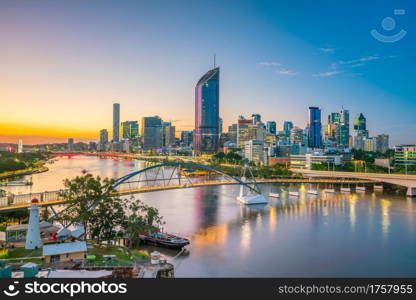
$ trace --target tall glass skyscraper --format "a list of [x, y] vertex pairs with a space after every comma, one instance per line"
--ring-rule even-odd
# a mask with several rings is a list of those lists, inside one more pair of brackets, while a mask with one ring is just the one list
[[119, 143], [120, 125], [120, 104], [118, 103], [114, 103], [113, 106], [113, 142]]
[[317, 107], [309, 107], [308, 124], [308, 146], [312, 148], [321, 148], [322, 146], [322, 133], [321, 114], [321, 110]]
[[198, 82], [195, 88], [195, 124], [194, 147], [195, 152], [199, 154], [203, 153], [208, 154], [216, 153], [218, 151], [219, 139], [219, 68], [217, 67], [209, 71], [204, 75], [201, 78]]

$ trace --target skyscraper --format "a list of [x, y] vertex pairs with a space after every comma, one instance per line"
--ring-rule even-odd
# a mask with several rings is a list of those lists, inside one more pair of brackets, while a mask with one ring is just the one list
[[108, 131], [105, 129], [101, 129], [103, 130], [100, 130], [99, 150], [101, 151], [105, 151], [108, 143]]
[[73, 151], [74, 149], [74, 139], [72, 138], [68, 138], [67, 149], [69, 151]]
[[308, 122], [308, 146], [312, 148], [321, 148], [322, 146], [322, 133], [321, 114], [321, 110], [317, 107], [309, 107]]
[[276, 134], [276, 122], [274, 121], [269, 121], [267, 123], [266, 122], [267, 132], [272, 134]]
[[120, 124], [120, 104], [118, 103], [114, 103], [113, 106], [113, 142], [117, 143], [119, 142]]
[[341, 112], [340, 113], [340, 123], [338, 127], [337, 134], [337, 141], [338, 147], [342, 148], [346, 148], [349, 147], [350, 128], [349, 123], [349, 111], [342, 108]]
[[218, 67], [209, 71], [204, 75], [201, 78], [198, 82], [195, 88], [195, 124], [194, 147], [195, 152], [199, 154], [204, 153], [210, 154], [218, 152], [219, 142], [219, 68]]
[[142, 117], [140, 129], [141, 133], [142, 145], [144, 150], [150, 150], [162, 147], [163, 145], [163, 125], [162, 120], [158, 115], [153, 117]]
[[138, 132], [139, 128], [138, 121], [126, 121], [121, 123], [122, 129], [122, 138], [124, 139], [128, 139], [130, 140], [138, 137]]
[[353, 140], [353, 147], [356, 149], [364, 150], [365, 141], [368, 137], [368, 131], [366, 125], [366, 119], [362, 113], [360, 113], [354, 118], [353, 129], [354, 127]]
[[289, 136], [293, 127], [294, 127], [293, 122], [289, 121], [284, 121], [283, 126], [283, 130], [287, 136]]

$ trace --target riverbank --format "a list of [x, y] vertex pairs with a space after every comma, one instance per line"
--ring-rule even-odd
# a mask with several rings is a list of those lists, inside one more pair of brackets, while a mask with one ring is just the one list
[[40, 166], [42, 167], [30, 168], [13, 171], [4, 172], [0, 173], [0, 180], [16, 177], [21, 176], [34, 174], [46, 172], [50, 169], [49, 168], [45, 166]]

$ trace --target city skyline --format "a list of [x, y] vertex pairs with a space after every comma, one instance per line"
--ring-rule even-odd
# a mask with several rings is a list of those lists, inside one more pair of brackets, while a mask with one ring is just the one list
[[[365, 3], [351, 4], [340, 12], [340, 4], [320, 1], [314, 5], [300, 1], [302, 10], [298, 11], [286, 1], [279, 2], [261, 1], [255, 4], [243, 1], [225, 3], [217, 16], [218, 24], [209, 27], [210, 20], [205, 13], [197, 13], [204, 4], [196, 1], [184, 12], [184, 4], [174, 5], [162, 1], [152, 4], [139, 4], [127, 1], [113, 10], [107, 8], [114, 6], [109, 2], [103, 9], [95, 1], [66, 3], [3, 1], [0, 5], [0, 31], [4, 42], [0, 54], [4, 69], [0, 86], [0, 96], [3, 106], [0, 120], [0, 142], [17, 142], [21, 137], [25, 144], [65, 141], [69, 138], [85, 141], [98, 140], [98, 131], [103, 128], [111, 129], [111, 105], [116, 101], [123, 107], [120, 121], [139, 120], [145, 116], [159, 115], [163, 120], [173, 120], [178, 130], [192, 130], [194, 126], [193, 109], [195, 80], [211, 66], [212, 56], [215, 52], [222, 70], [220, 116], [224, 121], [224, 128], [236, 122], [238, 115], [262, 114], [264, 121], [276, 121], [278, 130], [282, 130], [283, 120], [289, 120], [303, 128], [307, 125], [307, 106], [321, 106], [323, 121], [331, 111], [337, 111], [343, 106], [354, 116], [363, 111], [368, 120], [368, 129], [374, 134], [389, 133], [392, 144], [410, 144], [416, 141], [416, 130], [412, 112], [416, 109], [412, 85], [415, 45], [410, 28], [415, 27], [411, 4], [398, 1], [392, 4], [384, 0], [377, 8]], [[385, 44], [372, 39], [368, 30], [380, 27], [380, 21], [399, 6], [410, 13], [396, 20], [398, 25], [409, 30], [409, 36], [397, 43]], [[203, 27], [205, 36], [194, 36]], [[165, 5], [169, 15], [159, 8], [159, 4]], [[305, 20], [295, 24], [291, 16]], [[310, 21], [318, 17], [320, 21], [317, 25]], [[239, 20], [246, 21], [240, 26], [236, 26]], [[191, 29], [189, 24], [199, 24]], [[106, 22], [111, 17], [115, 22]]]

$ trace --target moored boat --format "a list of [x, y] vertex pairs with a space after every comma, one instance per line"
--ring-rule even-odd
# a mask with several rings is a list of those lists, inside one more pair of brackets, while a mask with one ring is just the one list
[[153, 232], [149, 233], [145, 232], [140, 232], [139, 236], [142, 242], [156, 246], [164, 247], [174, 249], [180, 249], [184, 247], [185, 246], [190, 244], [190, 241], [188, 239], [173, 235], [173, 234], [158, 232]]

